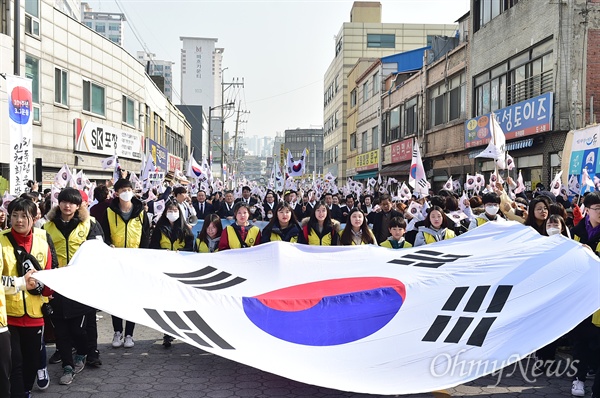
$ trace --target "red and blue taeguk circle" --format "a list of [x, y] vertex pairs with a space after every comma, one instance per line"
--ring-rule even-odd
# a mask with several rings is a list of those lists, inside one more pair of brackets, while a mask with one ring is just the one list
[[378, 331], [394, 318], [405, 300], [406, 292], [404, 284], [396, 279], [379, 277], [358, 277], [319, 281], [284, 288], [252, 297], [243, 298], [243, 306], [246, 316], [258, 327], [265, 332], [279, 339], [293, 343], [312, 346], [329, 346], [349, 343], [366, 337]]
[[21, 86], [16, 86], [11, 92], [9, 100], [9, 116], [16, 124], [27, 124], [30, 118], [32, 109], [32, 92], [26, 88]]

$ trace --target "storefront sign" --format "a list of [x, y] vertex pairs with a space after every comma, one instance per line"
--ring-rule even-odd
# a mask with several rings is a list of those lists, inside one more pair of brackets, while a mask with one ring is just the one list
[[356, 160], [356, 171], [359, 172], [368, 170], [377, 169], [379, 160], [379, 151], [378, 149], [366, 153], [357, 155]]
[[177, 169], [181, 171], [182, 169], [182, 158], [171, 154], [169, 152], [168, 157], [168, 171], [172, 172]]
[[75, 151], [80, 152], [98, 154], [109, 156], [116, 155], [120, 158], [125, 158], [137, 160], [142, 160], [143, 147], [142, 134], [138, 132], [126, 131], [111, 126], [99, 124], [91, 121], [83, 123], [81, 119], [74, 119], [75, 143]]
[[391, 149], [391, 159], [392, 163], [395, 163], [404, 161], [408, 161], [412, 160], [412, 155], [413, 139], [411, 138], [392, 144]]
[[583, 169], [585, 168], [591, 178], [600, 173], [600, 162], [597, 161], [600, 154], [600, 126], [596, 125], [591, 127], [580, 130], [574, 132], [571, 150], [568, 176], [581, 175]]
[[[505, 135], [507, 140], [535, 134], [552, 130], [553, 102], [553, 93], [547, 93], [542, 95], [523, 101], [511, 106], [495, 111], [496, 116]], [[491, 140], [490, 123], [490, 119], [489, 114], [474, 118], [465, 122], [465, 147], [468, 148], [485, 145]]]
[[148, 149], [150, 153], [155, 164], [160, 170], [165, 172], [168, 171], [168, 152], [166, 148], [157, 143], [153, 139], [148, 139]]

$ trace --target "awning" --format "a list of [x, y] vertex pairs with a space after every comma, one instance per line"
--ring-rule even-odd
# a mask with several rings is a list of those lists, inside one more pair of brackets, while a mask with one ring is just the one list
[[383, 167], [381, 173], [379, 173], [383, 176], [398, 175], [408, 175], [409, 173], [411, 162], [401, 162], [403, 163], [398, 163], [386, 166]]
[[373, 170], [375, 171], [368, 171], [360, 173], [352, 177], [355, 180], [362, 180], [372, 178], [374, 178], [378, 176], [379, 172], [378, 170]]

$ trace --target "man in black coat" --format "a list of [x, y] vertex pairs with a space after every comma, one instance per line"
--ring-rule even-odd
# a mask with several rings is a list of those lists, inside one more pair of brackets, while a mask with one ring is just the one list
[[199, 220], [204, 220], [207, 215], [215, 213], [212, 204], [206, 202], [206, 194], [204, 190], [199, 190], [197, 194], [197, 200], [193, 202], [193, 206], [196, 211], [196, 215]]
[[336, 220], [340, 222], [341, 223], [345, 222], [343, 219], [342, 212], [339, 206], [333, 203], [333, 195], [330, 193], [326, 193], [324, 196], [324, 200], [327, 206], [329, 207], [331, 218]]
[[389, 221], [394, 217], [403, 217], [403, 215], [397, 211], [393, 209], [391, 198], [389, 194], [383, 194], [380, 198], [379, 208], [376, 210], [368, 214], [367, 219], [373, 226], [372, 230], [376, 238], [378, 244], [380, 244], [390, 236], [389, 229]]
[[224, 201], [221, 205], [218, 214], [221, 219], [225, 219], [234, 220], [233, 206], [234, 208], [234, 197], [232, 191], [226, 191], [224, 197]]

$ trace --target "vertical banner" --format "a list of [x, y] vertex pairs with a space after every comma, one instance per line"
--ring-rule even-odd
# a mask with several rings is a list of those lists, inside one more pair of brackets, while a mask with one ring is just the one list
[[33, 167], [32, 120], [32, 80], [16, 76], [6, 75], [9, 112], [9, 117], [10, 151], [11, 155], [10, 160], [10, 189], [12, 194], [18, 196], [24, 193], [27, 181], [34, 178]]

